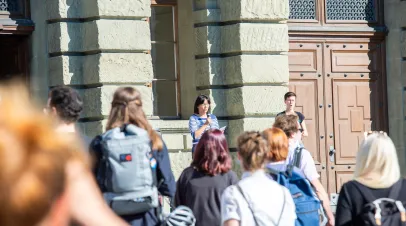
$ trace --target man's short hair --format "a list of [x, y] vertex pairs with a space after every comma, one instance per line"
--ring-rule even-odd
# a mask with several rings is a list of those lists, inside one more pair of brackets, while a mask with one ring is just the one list
[[273, 127], [279, 128], [279, 129], [283, 130], [287, 137], [290, 138], [293, 134], [297, 133], [298, 129], [298, 117], [295, 115], [279, 115], [275, 120]]
[[284, 100], [287, 100], [288, 98], [293, 96], [296, 97], [296, 94], [293, 92], [287, 92], [284, 96]]
[[65, 86], [58, 86], [51, 89], [49, 93], [49, 107], [55, 107], [57, 113], [61, 120], [67, 123], [72, 123], [76, 122], [79, 118], [83, 108], [83, 102], [80, 96], [77, 91], [69, 87]]

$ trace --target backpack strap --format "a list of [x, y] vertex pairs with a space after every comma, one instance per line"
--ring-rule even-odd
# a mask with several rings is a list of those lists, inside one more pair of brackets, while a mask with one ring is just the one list
[[277, 225], [279, 225], [283, 214], [284, 212], [286, 201], [286, 195], [284, 190], [283, 187], [281, 187], [283, 195], [283, 204], [280, 216], [279, 215], [279, 219]]
[[274, 169], [270, 167], [266, 167], [266, 171], [270, 174], [274, 175], [278, 175], [280, 172], [279, 171]]
[[[158, 182], [158, 164], [157, 159], [153, 154], [154, 150], [153, 149], [150, 153], [150, 160], [149, 158], [151, 170], [153, 181], [153, 187], [154, 185], [157, 189], [158, 190], [162, 183], [163, 181]], [[154, 210], [155, 214], [157, 217], [159, 222], [161, 222], [163, 221], [162, 214], [162, 207], [160, 201], [158, 201], [158, 208], [157, 206]], [[155, 165], [152, 164], [154, 163], [150, 161], [155, 161]], [[158, 196], [160, 196], [160, 192], [158, 191]]]
[[301, 159], [303, 147], [300, 145], [298, 145], [295, 149], [293, 159], [293, 163], [292, 165], [298, 168], [300, 168], [301, 163]]
[[248, 200], [244, 194], [243, 190], [242, 189], [239, 184], [236, 184], [236, 186], [238, 190], [241, 194], [247, 203], [250, 210], [253, 216], [254, 222], [255, 220], [255, 225], [258, 226], [259, 226], [259, 225], [255, 216], [254, 212], [251, 207], [250, 202], [249, 204]]
[[266, 171], [277, 183], [278, 181], [279, 176], [278, 176], [280, 172], [270, 167], [266, 167]]
[[354, 184], [355, 186], [363, 197], [367, 200], [368, 203], [370, 203], [376, 200], [376, 198], [372, 193], [369, 188], [366, 187], [362, 184], [357, 181], [353, 181], [355, 182]]
[[402, 185], [403, 181], [401, 180], [398, 181], [394, 184], [393, 184], [389, 194], [389, 197], [388, 198], [396, 200], [399, 198], [401, 190], [402, 190]]

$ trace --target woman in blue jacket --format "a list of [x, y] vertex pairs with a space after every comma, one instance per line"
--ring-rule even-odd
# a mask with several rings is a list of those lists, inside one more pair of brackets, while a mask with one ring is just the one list
[[190, 117], [189, 122], [189, 128], [193, 141], [192, 154], [194, 151], [194, 149], [201, 137], [204, 132], [210, 129], [219, 129], [219, 125], [216, 116], [210, 113], [210, 105], [211, 103], [210, 98], [205, 95], [199, 95], [196, 100], [194, 106], [194, 114]]
[[[131, 124], [148, 132], [149, 137], [151, 141], [151, 151], [150, 155], [151, 167], [157, 170], [156, 174], [158, 183], [158, 190], [160, 194], [168, 197], [173, 198], [175, 194], [176, 186], [175, 180], [171, 170], [169, 155], [166, 146], [159, 135], [154, 131], [148, 121], [142, 108], [142, 103], [140, 93], [135, 89], [131, 87], [124, 87], [116, 90], [113, 99], [109, 118], [107, 124], [107, 131], [126, 125]], [[153, 208], [145, 212], [138, 214], [120, 216], [133, 226], [156, 226], [159, 222], [159, 214], [157, 209]], [[102, 136], [97, 136], [92, 142], [90, 150], [95, 157], [95, 170], [96, 178], [102, 190], [103, 190], [103, 176], [105, 176], [102, 171], [104, 166], [100, 161], [103, 157], [101, 141], [102, 141]]]

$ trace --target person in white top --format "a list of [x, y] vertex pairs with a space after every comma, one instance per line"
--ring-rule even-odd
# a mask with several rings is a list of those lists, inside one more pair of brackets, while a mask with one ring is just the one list
[[275, 225], [294, 226], [296, 217], [295, 206], [293, 200], [289, 192], [286, 188], [281, 186], [271, 179], [270, 175], [265, 172], [264, 167], [266, 162], [268, 147], [266, 141], [259, 132], [246, 132], [238, 137], [238, 159], [241, 161], [244, 172], [241, 181], [236, 185], [229, 186], [222, 194], [221, 203], [221, 225], [226, 226], [260, 226], [264, 225], [271, 226]]
[[[273, 126], [273, 127], [281, 129], [285, 133], [289, 140], [289, 149], [287, 155], [285, 154], [285, 158], [282, 158], [276, 161], [269, 159], [270, 163], [267, 166], [274, 169], [284, 171], [282, 170], [286, 170], [286, 165], [293, 163], [295, 149], [299, 146], [302, 145], [301, 140], [301, 133], [299, 130], [299, 125], [297, 122], [297, 116], [293, 115], [283, 115], [277, 117]], [[327, 193], [324, 188], [319, 179], [319, 175], [316, 168], [314, 161], [309, 151], [303, 148], [301, 154], [299, 169], [306, 179], [309, 180], [322, 204], [327, 216], [328, 220], [328, 225], [333, 226], [334, 224], [334, 216], [331, 210], [330, 206], [330, 202]]]

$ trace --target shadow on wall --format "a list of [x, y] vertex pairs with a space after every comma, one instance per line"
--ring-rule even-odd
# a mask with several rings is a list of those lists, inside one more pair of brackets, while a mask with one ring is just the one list
[[228, 115], [227, 110], [226, 95], [227, 89], [225, 81], [226, 80], [224, 70], [225, 63], [225, 59], [221, 54], [222, 42], [221, 31], [221, 27], [217, 26], [208, 26], [207, 31], [207, 41], [210, 46], [210, 51], [208, 55], [208, 61], [209, 65], [206, 66], [210, 68], [210, 74], [208, 83], [213, 101], [216, 105], [212, 110], [212, 113], [217, 116], [223, 117]]
[[[91, 51], [96, 52], [98, 48], [97, 29], [95, 22], [83, 22], [83, 19], [88, 16], [83, 13], [86, 12], [85, 8], [90, 9], [94, 12], [98, 12], [99, 10], [96, 0], [65, 0], [68, 7], [67, 16], [71, 20], [66, 23], [67, 34], [69, 39], [67, 52], [61, 52], [62, 56], [66, 55], [68, 52], [67, 59], [69, 74], [69, 80], [67, 80], [62, 72], [58, 81], [62, 84], [73, 86], [74, 88], [78, 90], [82, 98], [84, 107], [82, 114], [79, 120], [79, 127], [83, 133], [89, 136], [95, 136], [103, 133], [103, 127], [99, 117], [94, 114], [91, 109], [100, 109], [99, 102], [85, 96], [85, 91], [89, 84], [85, 84], [85, 80], [90, 80], [92, 76], [97, 76], [98, 58], [101, 57], [97, 54], [93, 55], [86, 55]], [[101, 96], [101, 90], [96, 90], [93, 96]], [[90, 120], [89, 122], [83, 123], [84, 118]], [[60, 61], [64, 61], [63, 57], [58, 57]], [[58, 69], [63, 71], [64, 69], [63, 65]], [[85, 75], [90, 78], [85, 79]]]

